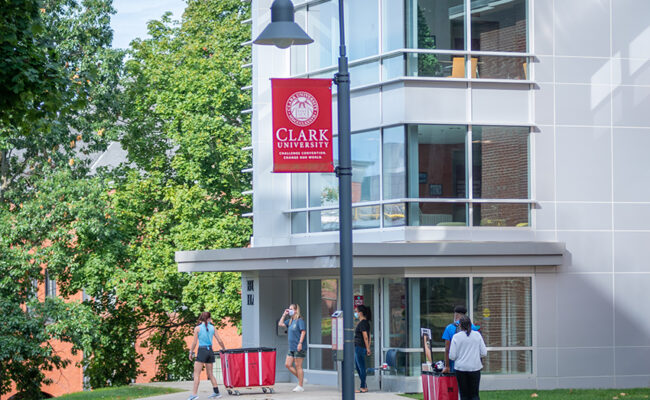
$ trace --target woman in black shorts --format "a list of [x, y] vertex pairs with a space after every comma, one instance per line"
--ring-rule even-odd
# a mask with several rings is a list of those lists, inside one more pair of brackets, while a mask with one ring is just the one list
[[[215, 337], [222, 350], [226, 350], [224, 344], [212, 323], [210, 312], [203, 312], [199, 318], [199, 325], [194, 328], [194, 335], [189, 356], [190, 360], [195, 359], [194, 370], [194, 382], [192, 395], [187, 400], [194, 400], [199, 398], [197, 394], [200, 381], [200, 374], [203, 367], [205, 365], [208, 378], [212, 383], [214, 391], [208, 398], [216, 398], [221, 396], [219, 392], [217, 381], [213, 373], [213, 365], [215, 358], [212, 346], [212, 339]], [[198, 343], [198, 352], [195, 357], [194, 350]]]

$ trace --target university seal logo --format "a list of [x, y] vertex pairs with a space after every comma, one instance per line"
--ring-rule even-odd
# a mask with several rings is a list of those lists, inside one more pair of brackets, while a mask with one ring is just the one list
[[286, 114], [288, 118], [294, 125], [302, 127], [310, 125], [315, 121], [319, 113], [319, 108], [317, 100], [310, 93], [303, 91], [297, 91], [288, 98], [286, 105]]

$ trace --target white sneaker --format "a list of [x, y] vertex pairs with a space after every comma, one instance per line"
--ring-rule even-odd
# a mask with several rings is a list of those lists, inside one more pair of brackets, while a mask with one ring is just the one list
[[199, 396], [197, 395], [192, 395], [187, 399], [190, 400], [195, 400], [199, 398]]
[[296, 392], [304, 392], [304, 388], [301, 386], [297, 386], [291, 391]]

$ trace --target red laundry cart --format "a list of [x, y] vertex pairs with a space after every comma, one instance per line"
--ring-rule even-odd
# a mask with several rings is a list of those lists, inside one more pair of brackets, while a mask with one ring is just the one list
[[229, 394], [240, 395], [238, 388], [247, 388], [260, 387], [264, 393], [273, 393], [274, 391], [272, 387], [275, 383], [276, 351], [274, 348], [249, 348], [233, 349], [221, 351], [221, 364], [223, 375], [223, 382]]
[[459, 396], [458, 384], [454, 374], [443, 374], [431, 371], [422, 371], [422, 379], [424, 400], [458, 400]]

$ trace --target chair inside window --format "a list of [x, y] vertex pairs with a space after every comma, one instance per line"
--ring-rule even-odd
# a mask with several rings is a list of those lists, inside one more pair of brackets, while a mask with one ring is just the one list
[[[453, 57], [452, 62], [452, 75], [448, 78], [465, 78], [465, 57]], [[477, 70], [478, 58], [472, 56], [471, 61], [471, 73], [472, 71], [471, 78], [477, 78]]]

